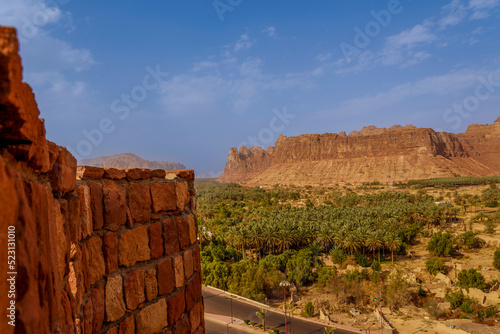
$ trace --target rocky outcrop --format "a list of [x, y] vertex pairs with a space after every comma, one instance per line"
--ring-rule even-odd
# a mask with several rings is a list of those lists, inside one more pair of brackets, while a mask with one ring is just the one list
[[189, 170], [172, 171], [136, 169], [119, 170], [111, 168], [77, 167], [75, 159], [65, 148], [45, 140], [45, 129], [30, 87], [22, 82], [22, 72], [15, 29], [0, 27], [0, 244], [3, 248], [0, 254], [0, 289], [3, 294], [0, 299], [0, 334], [27, 333], [204, 333], [200, 259], [195, 211], [194, 172]]
[[404, 127], [396, 125], [388, 129], [370, 126], [348, 134], [309, 134], [293, 137], [280, 136], [273, 147], [269, 147], [266, 151], [253, 147], [249, 149], [241, 147], [239, 151], [231, 147], [224, 173], [219, 180], [226, 182], [240, 182], [252, 185], [293, 184], [297, 185], [316, 184], [360, 183], [378, 181], [384, 183], [404, 181], [411, 179], [451, 176], [455, 173], [472, 176], [491, 175], [500, 171], [500, 129], [498, 120], [492, 125], [473, 125], [463, 134], [457, 135], [409, 125]]
[[124, 153], [111, 156], [106, 156], [100, 157], [93, 159], [89, 159], [80, 161], [81, 166], [82, 165], [99, 167], [118, 168], [142, 168], [153, 169], [176, 170], [181, 170], [187, 168], [182, 164], [174, 162], [160, 161], [154, 161], [146, 160], [134, 154], [130, 153]]

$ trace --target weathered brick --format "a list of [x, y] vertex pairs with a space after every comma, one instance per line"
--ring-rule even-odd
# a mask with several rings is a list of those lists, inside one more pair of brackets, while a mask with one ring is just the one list
[[191, 334], [193, 334], [199, 326], [201, 324], [203, 324], [204, 320], [204, 312], [203, 303], [199, 301], [189, 312], [189, 318], [191, 330]]
[[102, 284], [91, 290], [91, 297], [93, 308], [92, 331], [92, 333], [97, 333], [100, 329], [104, 320], [104, 310], [105, 306], [104, 299], [104, 289]]
[[63, 292], [61, 298], [61, 304], [62, 308], [64, 311], [64, 321], [65, 323], [63, 329], [64, 327], [64, 332], [68, 334], [74, 334], [75, 332], [74, 320], [72, 314], [72, 307], [70, 301], [66, 292]]
[[187, 316], [183, 316], [176, 324], [174, 327], [173, 334], [190, 334], [191, 332], [190, 326], [189, 319]]
[[175, 286], [174, 281], [174, 271], [172, 267], [172, 263], [171, 259], [164, 259], [158, 263], [158, 277], [159, 295], [163, 295], [171, 293], [174, 289]]
[[57, 151], [54, 163], [51, 170], [48, 174], [49, 179], [53, 190], [58, 191], [64, 193], [71, 191], [75, 188], [76, 178], [76, 167], [77, 163], [76, 159], [66, 148], [62, 147], [48, 141], [50, 151]]
[[177, 229], [179, 242], [181, 249], [185, 249], [187, 246], [191, 244], [190, 239], [190, 233], [189, 229], [188, 220], [185, 216], [179, 216], [175, 218], [176, 222]]
[[194, 306], [200, 299], [202, 295], [202, 288], [201, 275], [200, 273], [196, 273], [195, 278], [190, 282], [186, 285], [186, 306], [187, 310], [191, 310]]
[[159, 222], [155, 223], [153, 223], [149, 226], [150, 246], [151, 254], [151, 258], [158, 258], [162, 256], [163, 254], [163, 240], [162, 235], [161, 226]]
[[190, 278], [193, 274], [194, 273], [193, 258], [193, 252], [191, 249], [187, 249], [184, 253], [183, 255], [184, 261], [184, 268], [185, 278], [186, 280]]
[[189, 203], [190, 197], [188, 183], [186, 182], [177, 182], [176, 185], [177, 206], [177, 209], [181, 211], [184, 210], [185, 206]]
[[88, 257], [89, 264], [88, 273], [89, 285], [91, 285], [104, 276], [105, 272], [105, 267], [103, 255], [102, 250], [102, 241], [100, 237], [92, 237], [87, 242], [87, 247], [89, 254], [88, 253], [89, 259]]
[[126, 179], [126, 171], [122, 169], [110, 168], [105, 168], [103, 177], [106, 178], [116, 180]]
[[200, 249], [198, 244], [197, 243], [193, 251], [193, 259], [194, 271], [199, 272], [201, 272], [201, 262], [200, 253]]
[[120, 327], [117, 326], [113, 327], [106, 332], [106, 334], [118, 334], [118, 330], [119, 328]]
[[83, 333], [86, 334], [92, 334], [92, 329], [93, 309], [91, 299], [88, 299], [83, 306], [83, 318], [82, 316], [83, 324]]
[[107, 232], [103, 237], [103, 248], [105, 257], [106, 271], [108, 274], [118, 269], [118, 240], [115, 234], [111, 232]]
[[88, 245], [84, 244], [81, 249], [81, 253], [82, 255], [81, 260], [81, 265], [80, 269], [82, 274], [83, 283], [84, 281], [85, 290], [87, 290], [90, 288], [89, 269], [89, 256]]
[[127, 170], [126, 171], [127, 175], [127, 179], [130, 180], [147, 179], [151, 177], [151, 170], [146, 169], [132, 168]]
[[168, 320], [169, 326], [171, 326], [177, 322], [185, 311], [186, 308], [184, 291], [179, 291], [179, 293], [173, 297], [171, 297], [168, 301]]
[[127, 211], [126, 195], [124, 187], [117, 183], [108, 181], [103, 183], [104, 212], [104, 228], [114, 231], [118, 230], [120, 226], [125, 224], [127, 219], [126, 213]]
[[125, 305], [123, 296], [122, 277], [120, 276], [114, 276], [112, 277], [108, 277], [106, 287], [106, 318], [107, 322], [112, 322], [117, 320], [121, 318], [125, 313]]
[[154, 333], [158, 332], [168, 325], [167, 320], [168, 315], [166, 302], [165, 299], [161, 299], [154, 304], [148, 306], [143, 308], [136, 316], [136, 330], [138, 334], [147, 334]]
[[158, 296], [158, 286], [157, 279], [156, 275], [157, 273], [155, 269], [151, 268], [152, 269], [147, 269], [145, 273], [145, 287], [146, 297], [147, 301], [150, 301], [154, 299]]
[[175, 173], [178, 177], [179, 177], [183, 178], [189, 181], [190, 179], [191, 181], [195, 179], [195, 175], [194, 170], [176, 170], [171, 172]]
[[196, 219], [194, 215], [190, 214], [189, 216], [188, 214], [189, 235], [190, 243], [192, 244], [196, 242], [197, 241], [198, 225]]
[[165, 170], [160, 169], [156, 169], [151, 171], [151, 176], [153, 177], [160, 178], [164, 178], [166, 174]]
[[82, 234], [84, 238], [88, 236], [92, 233], [93, 229], [92, 224], [92, 214], [91, 205], [90, 190], [88, 186], [84, 185], [77, 186], [77, 192], [79, 200], [80, 208], [80, 218], [79, 222], [82, 230]]
[[179, 288], [183, 286], [185, 281], [184, 276], [184, 263], [182, 255], [177, 255], [173, 260], [175, 276], [175, 288]]
[[144, 288], [144, 270], [135, 270], [128, 273], [124, 278], [125, 296], [126, 305], [129, 310], [135, 310], [139, 305], [141, 303], [145, 301]]
[[77, 166], [77, 177], [81, 179], [100, 179], [102, 178], [104, 174], [104, 170], [103, 168], [88, 166]]
[[163, 225], [163, 237], [164, 243], [165, 255], [170, 255], [179, 251], [180, 250], [180, 246], [179, 242], [178, 237], [177, 225], [174, 218], [170, 217], [162, 221]]
[[177, 209], [176, 188], [174, 183], [168, 182], [170, 183], [154, 183], [150, 185], [153, 208], [154, 213], [161, 211], [171, 211]]
[[140, 227], [127, 231], [120, 236], [119, 245], [119, 262], [121, 265], [130, 266], [134, 265], [136, 262], [149, 260], [150, 258], [149, 240], [146, 226], [140, 226]]
[[135, 327], [134, 318], [133, 316], [129, 316], [122, 321], [119, 326], [119, 334], [134, 334], [135, 332]]
[[151, 199], [150, 190], [148, 185], [141, 183], [138, 182], [134, 183], [129, 183], [129, 206], [132, 219], [134, 223], [143, 223], [149, 221], [151, 217]]
[[103, 200], [102, 187], [100, 184], [93, 182], [89, 182], [88, 185], [90, 189], [91, 201], [91, 206], [93, 225], [93, 229], [100, 229], [104, 226], [103, 205]]

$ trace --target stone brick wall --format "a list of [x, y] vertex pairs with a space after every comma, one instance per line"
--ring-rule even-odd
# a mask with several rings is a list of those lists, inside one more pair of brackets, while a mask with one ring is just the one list
[[[195, 207], [194, 172], [189, 170], [173, 171], [133, 169], [126, 170], [76, 166], [76, 160], [66, 149], [46, 140], [45, 129], [30, 87], [22, 82], [22, 70], [15, 29], [0, 27], [0, 246], [0, 333], [188, 333], [204, 333], [203, 304], [201, 293], [201, 276]], [[15, 269], [8, 268], [7, 247], [8, 229], [15, 229]], [[6, 278], [11, 271], [15, 281], [14, 298], [6, 298], [11, 287]], [[7, 309], [15, 300], [15, 314]], [[15, 327], [7, 323], [15, 318]]]

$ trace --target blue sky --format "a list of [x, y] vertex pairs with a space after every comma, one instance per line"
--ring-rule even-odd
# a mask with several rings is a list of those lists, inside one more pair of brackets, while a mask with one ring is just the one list
[[358, 130], [367, 125], [383, 127], [408, 124], [456, 133], [465, 131], [468, 125], [475, 123], [491, 123], [500, 116], [498, 100], [500, 96], [500, 0], [398, 1], [331, 0], [322, 2], [245, 0], [189, 1], [174, 0], [164, 1], [0, 0], [0, 24], [18, 27], [25, 79], [33, 88], [46, 125], [48, 138], [67, 147], [80, 159], [130, 152], [151, 160], [178, 161], [200, 173], [218, 174], [223, 170], [229, 148], [243, 144], [267, 147], [281, 134], [292, 136], [308, 133], [320, 133]]

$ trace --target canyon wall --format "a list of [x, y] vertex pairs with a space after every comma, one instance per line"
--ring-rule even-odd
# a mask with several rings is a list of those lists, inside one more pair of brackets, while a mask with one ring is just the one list
[[410, 126], [394, 126], [388, 129], [369, 126], [348, 135], [344, 133], [336, 134], [309, 134], [293, 137], [279, 136], [274, 147], [270, 147], [265, 151], [260, 148], [231, 148], [224, 173], [219, 180], [225, 182], [239, 182], [252, 185], [292, 184], [296, 185], [317, 184], [363, 183], [376, 181], [388, 183], [424, 178], [451, 176], [455, 174], [474, 176], [489, 175], [500, 172], [500, 118], [492, 125], [473, 125], [463, 134], [458, 135]]
[[136, 333], [204, 333], [203, 302], [201, 291], [200, 253], [197, 238], [196, 200], [194, 186], [194, 172], [189, 170], [169, 171], [159, 170], [77, 167], [75, 158], [64, 148], [46, 140], [44, 126], [31, 88], [22, 81], [22, 70], [15, 29], [0, 27], [0, 246], [0, 292], [0, 333], [106, 333], [113, 334]]

